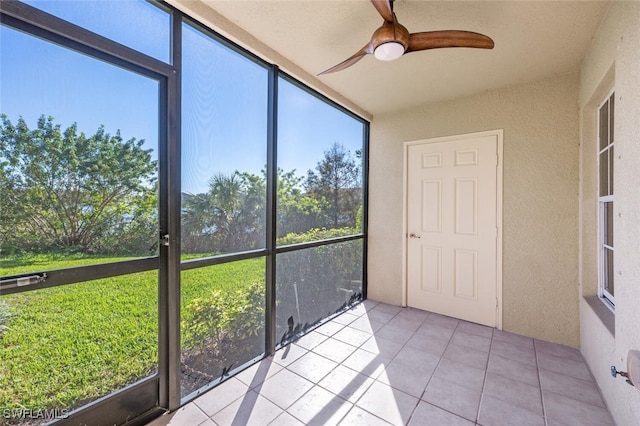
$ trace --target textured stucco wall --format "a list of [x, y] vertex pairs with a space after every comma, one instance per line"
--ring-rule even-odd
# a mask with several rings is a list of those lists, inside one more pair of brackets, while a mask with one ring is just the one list
[[580, 96], [581, 118], [581, 224], [580, 271], [583, 295], [594, 294], [597, 283], [596, 250], [597, 237], [595, 181], [597, 175], [594, 125], [595, 104], [602, 98], [603, 92], [610, 83], [614, 84], [616, 93], [615, 128], [615, 155], [614, 178], [615, 210], [614, 226], [616, 307], [615, 312], [615, 337], [608, 332], [600, 319], [585, 301], [580, 302], [582, 351], [601, 389], [612, 414], [619, 425], [640, 425], [640, 390], [627, 386], [622, 379], [614, 380], [608, 373], [609, 365], [617, 365], [620, 370], [626, 366], [626, 354], [629, 349], [640, 349], [640, 213], [640, 2], [617, 2], [613, 3], [584, 61], [581, 72]]
[[374, 117], [371, 127], [370, 152], [369, 249], [368, 293], [370, 298], [401, 305], [402, 285], [403, 203], [403, 142], [421, 139], [504, 128], [503, 255], [503, 329], [574, 346], [579, 345], [578, 270], [577, 260], [578, 244], [578, 101], [578, 74], [570, 74], [524, 85], [488, 92], [468, 98], [432, 105], [401, 113]]

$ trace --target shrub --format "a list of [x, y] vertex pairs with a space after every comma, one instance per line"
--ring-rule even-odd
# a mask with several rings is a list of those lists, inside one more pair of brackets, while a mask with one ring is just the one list
[[264, 283], [254, 283], [244, 288], [231, 292], [223, 292], [219, 290], [214, 290], [207, 296], [195, 299], [188, 304], [185, 310], [182, 326], [184, 347], [196, 352], [205, 351], [217, 355], [224, 351], [226, 342], [238, 342], [254, 338], [260, 335], [263, 329], [264, 319]]
[[277, 239], [277, 245], [285, 245], [296, 244], [340, 237], [357, 234], [361, 231], [356, 230], [358, 229], [347, 227], [342, 228], [333, 228], [329, 229], [323, 228], [315, 228], [303, 233], [290, 233]]
[[[315, 324], [362, 298], [362, 241], [355, 240], [284, 253], [279, 255], [276, 288], [277, 307], [276, 312], [277, 332], [281, 342], [286, 342]], [[289, 234], [277, 240], [279, 245], [293, 244], [357, 234], [355, 228], [336, 228], [334, 229], [314, 229], [302, 234]]]

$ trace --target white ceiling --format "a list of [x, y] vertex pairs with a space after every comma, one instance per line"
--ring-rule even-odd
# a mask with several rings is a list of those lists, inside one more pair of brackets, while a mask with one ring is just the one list
[[[475, 31], [490, 36], [496, 42], [493, 50], [459, 48], [433, 50], [408, 54], [393, 62], [379, 62], [371, 54], [346, 70], [318, 77], [322, 82], [373, 115], [395, 112], [449, 99], [467, 96], [485, 91], [541, 79], [550, 76], [578, 71], [585, 53], [608, 9], [609, 1], [435, 1], [397, 0], [394, 5], [397, 19], [412, 32], [448, 29]], [[207, 5], [304, 70], [314, 75], [346, 59], [368, 42], [374, 30], [382, 24], [382, 20], [370, 2], [365, 0], [230, 1], [204, 0]]]

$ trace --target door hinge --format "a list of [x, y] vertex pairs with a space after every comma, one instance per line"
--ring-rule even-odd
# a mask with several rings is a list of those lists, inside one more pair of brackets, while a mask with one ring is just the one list
[[170, 245], [169, 241], [170, 235], [168, 234], [166, 234], [161, 237], [161, 239], [160, 244], [165, 246], [169, 246]]
[[499, 306], [499, 302], [497, 297], [496, 299], [496, 308], [500, 307]]

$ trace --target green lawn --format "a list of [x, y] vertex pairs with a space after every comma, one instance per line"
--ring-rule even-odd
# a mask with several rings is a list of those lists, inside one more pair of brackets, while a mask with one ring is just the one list
[[[154, 372], [157, 362], [157, 270], [63, 286], [0, 297], [0, 301], [9, 306], [9, 319], [0, 335], [0, 410], [22, 408], [38, 409], [75, 407], [109, 393]], [[183, 272], [182, 304], [183, 309], [194, 299], [206, 296], [214, 289], [229, 292], [257, 282], [264, 282], [264, 259], [253, 259]], [[26, 258], [11, 258], [0, 261], [0, 276], [30, 271], [47, 270], [122, 260], [123, 258], [31, 256]]]

